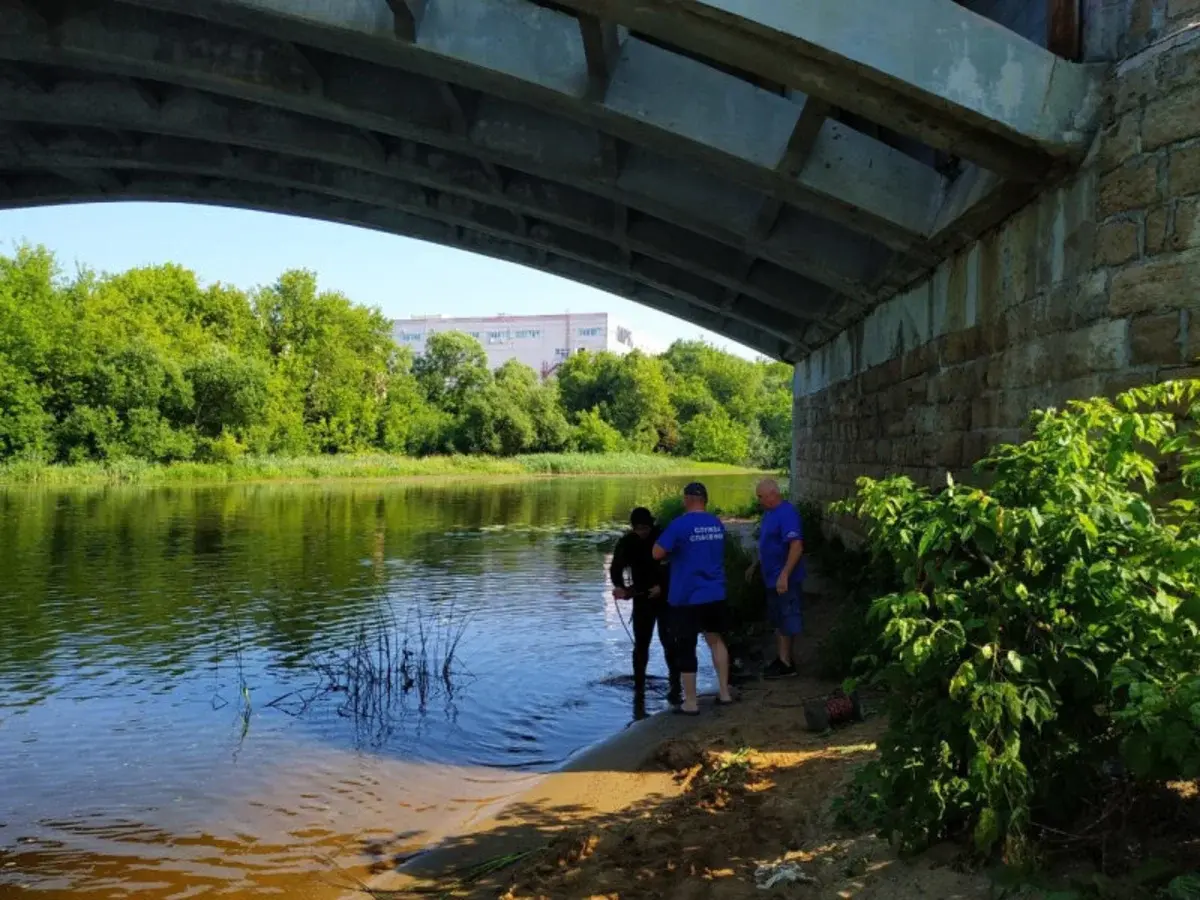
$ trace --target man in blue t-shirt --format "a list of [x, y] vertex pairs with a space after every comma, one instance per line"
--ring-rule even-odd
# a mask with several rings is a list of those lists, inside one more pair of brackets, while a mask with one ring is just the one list
[[698, 664], [696, 646], [698, 636], [703, 632], [710, 649], [719, 684], [718, 704], [733, 703], [729, 687], [729, 653], [722, 637], [728, 627], [725, 596], [724, 548], [725, 528], [717, 517], [706, 511], [707, 491], [703, 484], [691, 483], [684, 490], [685, 513], [669, 524], [659, 537], [653, 549], [654, 559], [670, 559], [670, 575], [668, 597], [671, 639], [675, 652], [675, 664], [681, 674], [684, 698], [678, 712], [696, 716], [699, 711], [696, 685]]
[[778, 483], [772, 479], [763, 479], [757, 486], [756, 495], [764, 511], [758, 545], [759, 559], [747, 574], [748, 579], [753, 578], [755, 569], [761, 567], [767, 595], [768, 617], [776, 629], [777, 657], [763, 672], [764, 678], [771, 679], [797, 676], [792, 654], [794, 638], [802, 632], [801, 598], [805, 569], [803, 558], [803, 533], [801, 517], [793, 505], [782, 497]]

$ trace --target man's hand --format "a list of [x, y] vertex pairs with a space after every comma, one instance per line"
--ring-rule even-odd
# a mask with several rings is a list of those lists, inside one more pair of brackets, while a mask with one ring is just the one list
[[623, 588], [613, 588], [612, 595], [615, 600], [625, 600], [630, 598], [630, 590]]
[[758, 569], [758, 562], [753, 562], [747, 569], [744, 576], [747, 583], [749, 583], [753, 581]]
[[789, 586], [789, 577], [787, 571], [781, 573], [778, 578], [775, 586], [777, 593], [781, 595], [787, 593]]
[[655, 585], [649, 589], [648, 594], [649, 599], [656, 599], [661, 596], [662, 593], [661, 586]]

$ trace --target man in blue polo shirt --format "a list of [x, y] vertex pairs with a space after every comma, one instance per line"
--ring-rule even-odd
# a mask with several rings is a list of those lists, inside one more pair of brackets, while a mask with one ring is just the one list
[[801, 517], [793, 505], [782, 497], [778, 484], [772, 479], [763, 479], [757, 486], [756, 493], [759, 503], [764, 510], [758, 543], [759, 559], [746, 575], [752, 579], [756, 567], [761, 566], [767, 596], [768, 616], [776, 630], [777, 658], [762, 672], [766, 679], [796, 677], [792, 654], [794, 638], [802, 632], [801, 596], [805, 570], [803, 558], [803, 534]]
[[698, 715], [696, 645], [699, 634], [703, 632], [710, 649], [719, 684], [719, 705], [734, 702], [729, 687], [729, 655], [723, 637], [728, 628], [725, 589], [724, 550], [725, 528], [717, 517], [706, 511], [707, 491], [703, 484], [691, 483], [684, 490], [685, 513], [669, 524], [659, 537], [653, 549], [654, 559], [670, 559], [670, 575], [668, 597], [671, 640], [675, 650], [676, 666], [681, 675], [684, 697], [678, 712], [689, 715]]

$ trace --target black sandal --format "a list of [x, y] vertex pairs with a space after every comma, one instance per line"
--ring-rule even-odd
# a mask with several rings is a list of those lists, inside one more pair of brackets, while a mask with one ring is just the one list
[[701, 711], [698, 707], [696, 710], [687, 710], [680, 706], [678, 707], [673, 707], [672, 710], [673, 714], [687, 716], [699, 716]]

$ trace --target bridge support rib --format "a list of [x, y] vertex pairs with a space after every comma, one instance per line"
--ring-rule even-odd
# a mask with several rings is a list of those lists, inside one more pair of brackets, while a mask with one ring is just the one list
[[1098, 98], [1094, 96], [1095, 74], [1090, 68], [1066, 61], [949, 0], [807, 0], [790, 4], [773, 0], [674, 0], [668, 4], [637, 0], [561, 0], [563, 5], [584, 13], [606, 17], [655, 38], [824, 99], [939, 149], [946, 150], [1010, 177], [1032, 179], [1047, 170], [1055, 158], [1080, 158], [1085, 150], [1087, 124]]

